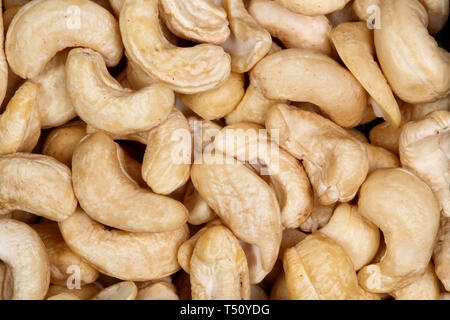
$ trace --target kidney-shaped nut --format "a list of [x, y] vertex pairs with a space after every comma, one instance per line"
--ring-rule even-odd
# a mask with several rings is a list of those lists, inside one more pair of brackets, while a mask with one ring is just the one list
[[239, 74], [232, 72], [226, 82], [219, 87], [208, 91], [190, 95], [180, 95], [181, 101], [199, 116], [206, 120], [213, 120], [222, 118], [234, 110], [241, 100], [245, 93], [244, 86], [245, 79], [243, 74]]
[[0, 212], [5, 211], [20, 210], [35, 214], [57, 222], [65, 219], [71, 215], [76, 209], [77, 203], [72, 186], [71, 176], [71, 172], [69, 168], [51, 157], [37, 154], [17, 153], [0, 157]]
[[135, 283], [131, 281], [124, 281], [112, 285], [102, 290], [97, 294], [90, 300], [135, 300], [138, 292], [138, 289]]
[[369, 166], [365, 145], [334, 123], [317, 114], [281, 104], [272, 107], [268, 112], [266, 120], [266, 128], [270, 131], [279, 129], [279, 142], [280, 146], [299, 159], [303, 160], [303, 164], [321, 204], [328, 205], [338, 201], [343, 202], [350, 201], [356, 194], [360, 186], [364, 181], [368, 172]]
[[442, 30], [445, 26], [449, 16], [449, 0], [420, 0], [427, 10], [428, 14], [428, 29], [431, 34], [435, 34]]
[[235, 300], [250, 300], [250, 287], [249, 274], [246, 257], [238, 241], [230, 230], [223, 226], [213, 226], [205, 231], [199, 238], [195, 246], [190, 262], [190, 273], [192, 300], [224, 300], [228, 299]]
[[163, 233], [134, 233], [117, 230], [108, 230], [102, 225], [92, 220], [82, 210], [77, 210], [73, 215], [59, 224], [62, 235], [69, 248], [87, 261], [98, 270], [103, 273], [122, 280], [139, 281], [156, 280], [176, 272], [180, 269], [177, 259], [177, 253], [178, 247], [189, 238], [189, 231], [186, 224], [176, 230]]
[[397, 169], [380, 169], [371, 173], [361, 187], [358, 204], [358, 211], [362, 216], [376, 225], [383, 233], [387, 248], [385, 254], [379, 263], [367, 265], [359, 271], [358, 278], [361, 285], [368, 291], [380, 293], [392, 292], [411, 283], [415, 276], [422, 274], [430, 261], [438, 230], [440, 213], [439, 205], [430, 188], [420, 179], [405, 169], [395, 168]]
[[401, 100], [411, 103], [420, 103], [434, 101], [450, 94], [450, 53], [439, 47], [435, 39], [429, 35], [426, 26], [428, 22], [427, 12], [418, 0], [381, 0], [381, 28], [374, 30], [376, 50], [381, 67], [392, 89]]
[[92, 283], [97, 280], [99, 275], [98, 271], [84, 261], [76, 254], [68, 248], [63, 239], [56, 223], [42, 223], [31, 225], [31, 227], [38, 233], [46, 248], [51, 266], [51, 275], [50, 279], [51, 283], [63, 286], [67, 285], [70, 280], [71, 276], [77, 277], [81, 285]]
[[77, 48], [70, 51], [66, 64], [67, 90], [76, 111], [80, 118], [87, 123], [99, 129], [119, 135], [125, 135], [148, 130], [159, 124], [167, 118], [175, 103], [175, 97], [172, 90], [161, 84], [156, 84], [134, 91], [124, 88], [109, 74], [103, 59], [100, 54], [90, 49]]
[[215, 5], [214, 1], [208, 0], [161, 0], [160, 3], [162, 18], [169, 29], [177, 36], [197, 42], [219, 44], [224, 42], [228, 39], [230, 32], [228, 25], [227, 15], [224, 9], [220, 6]]
[[64, 49], [64, 51], [59, 52], [47, 63], [43, 71], [36, 76], [31, 78], [30, 80], [37, 84], [39, 88], [36, 99], [40, 114], [43, 128], [57, 127], [66, 123], [77, 115], [68, 94], [66, 87], [66, 74], [65, 67], [68, 51]]
[[331, 53], [331, 46], [329, 37], [332, 27], [329, 20], [324, 15], [308, 16], [292, 12], [275, 1], [267, 0], [251, 0], [248, 10], [255, 20], [273, 36], [277, 38], [288, 48], [304, 48], [316, 50], [327, 55]]
[[22, 7], [13, 19], [7, 33], [5, 46], [8, 62], [13, 72], [25, 79], [34, 77], [44, 70], [45, 66], [57, 52], [69, 47], [75, 47], [79, 46], [91, 48], [102, 54], [108, 66], [115, 66], [122, 57], [123, 47], [120, 35], [118, 23], [112, 14], [94, 2], [86, 0], [39, 0], [30, 2]]
[[301, 102], [309, 102], [318, 106], [328, 117], [339, 125], [345, 127], [354, 127], [360, 122], [367, 105], [367, 94], [363, 88], [352, 74], [331, 58], [323, 54], [307, 49], [286, 49], [268, 56], [259, 62], [251, 72], [251, 81], [268, 99], [284, 99]]
[[178, 109], [173, 109], [167, 120], [155, 128], [149, 131], [148, 135], [147, 146], [144, 156], [142, 167], [142, 177], [155, 193], [167, 195], [184, 185], [189, 180], [192, 149], [192, 138], [188, 121]]
[[263, 166], [265, 172], [261, 172], [268, 177], [269, 181], [277, 196], [281, 211], [281, 217], [282, 225], [287, 228], [298, 228], [309, 216], [313, 207], [313, 192], [310, 183], [301, 163], [295, 158], [285, 151], [280, 149], [276, 143], [271, 141], [267, 131], [261, 126], [250, 123], [240, 123], [225, 127], [215, 138], [214, 143], [215, 149], [223, 153], [236, 158], [240, 161], [249, 163], [253, 165]]
[[153, 193], [149, 190], [140, 187], [128, 174], [124, 167], [124, 151], [107, 135], [100, 132], [88, 136], [80, 142], [73, 155], [72, 164], [74, 189], [81, 206], [93, 219], [109, 226], [128, 231], [139, 232], [164, 232], [179, 229], [187, 220], [187, 210], [181, 203], [173, 199]]
[[378, 228], [372, 223], [361, 216], [358, 212], [357, 207], [349, 204], [343, 203], [336, 208], [328, 224], [319, 231], [327, 236], [343, 247], [353, 263], [354, 269], [358, 270], [372, 261], [378, 251], [380, 240], [380, 236]]
[[137, 0], [125, 2], [120, 15], [120, 28], [123, 42], [130, 60], [137, 64], [151, 77], [166, 84], [175, 91], [185, 93], [194, 93], [216, 88], [226, 81], [230, 73], [230, 56], [219, 46], [203, 44], [188, 48], [179, 48], [169, 43], [162, 33], [159, 20], [158, 0]]
[[434, 249], [433, 254], [433, 258], [435, 265], [435, 270], [438, 277], [447, 291], [450, 291], [450, 271], [449, 267], [450, 263], [450, 218], [441, 218], [441, 222], [440, 227], [437, 238], [437, 242]]
[[283, 259], [283, 266], [285, 271], [286, 283], [289, 295], [293, 300], [377, 300], [377, 295], [366, 292], [359, 286], [357, 277], [351, 260], [342, 247], [321, 233], [316, 233], [309, 236], [294, 247], [286, 250]]
[[345, 7], [345, 6], [350, 0], [297, 0], [276, 0], [291, 11], [311, 16], [328, 14], [341, 9]]
[[50, 266], [49, 259], [44, 244], [34, 230], [26, 224], [12, 219], [0, 219], [0, 255], [0, 259], [12, 269], [13, 278], [14, 283], [12, 300], [43, 300], [49, 287], [50, 279]]
[[400, 159], [403, 166], [410, 170], [427, 183], [430, 188], [432, 189], [440, 204], [441, 209], [444, 216], [450, 217], [450, 116], [450, 112], [441, 110], [443, 111], [435, 111], [427, 115], [424, 120], [410, 122], [404, 125], [399, 140], [399, 147]]
[[28, 81], [19, 88], [9, 102], [4, 112], [0, 117], [0, 154], [9, 154], [17, 152], [31, 152], [38, 142], [41, 132], [41, 121], [39, 111], [36, 102], [38, 87], [34, 84]]
[[390, 87], [377, 63], [374, 59], [375, 53], [375, 49], [373, 41], [373, 32], [369, 30], [364, 22], [351, 22], [338, 25], [331, 33], [331, 37], [340, 57], [355, 77], [367, 91], [380, 107], [386, 120], [398, 128], [401, 123], [401, 115], [399, 107]]
[[252, 69], [254, 65], [268, 53], [272, 45], [272, 38], [268, 31], [261, 27], [247, 11], [244, 4], [243, 0], [222, 0], [230, 21], [232, 33], [228, 40], [221, 45], [231, 56], [231, 68], [233, 72], [239, 73], [243, 73]]
[[200, 163], [194, 163], [191, 170], [191, 179], [196, 189], [202, 197], [221, 219], [225, 225], [229, 227], [239, 239], [256, 247], [261, 263], [261, 267], [264, 272], [259, 273], [259, 279], [252, 279], [252, 283], [259, 283], [271, 270], [277, 259], [282, 233], [279, 205], [275, 193], [266, 182], [252, 171], [236, 160], [220, 153], [205, 153]]

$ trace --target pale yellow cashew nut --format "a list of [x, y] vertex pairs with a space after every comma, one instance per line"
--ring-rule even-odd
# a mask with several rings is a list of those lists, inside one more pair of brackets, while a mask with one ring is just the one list
[[13, 72], [23, 78], [33, 78], [43, 71], [46, 65], [57, 52], [69, 47], [74, 47], [78, 46], [91, 48], [102, 54], [108, 66], [116, 65], [122, 57], [123, 47], [120, 37], [119, 26], [113, 15], [97, 4], [88, 0], [36, 0], [25, 4], [14, 17], [7, 33], [5, 46], [8, 62]]
[[345, 127], [352, 127], [357, 125], [361, 120], [364, 111], [367, 105], [367, 95], [365, 91], [352, 74], [331, 58], [323, 54], [307, 49], [287, 49], [273, 54], [263, 59], [255, 66], [250, 75], [251, 82], [269, 99], [284, 99], [301, 102], [309, 102], [318, 106], [328, 117], [339, 125]]
[[72, 162], [74, 189], [81, 206], [89, 216], [98, 221], [107, 225], [123, 230], [135, 232], [163, 232], [176, 230], [183, 226], [187, 220], [187, 210], [181, 203], [173, 199], [153, 193], [149, 190], [141, 187], [131, 178], [124, 167], [125, 160], [123, 150], [107, 135], [101, 132], [88, 136], [82, 140], [74, 152]]
[[364, 217], [380, 228], [383, 233], [387, 248], [385, 254], [379, 263], [371, 264], [364, 267], [358, 273], [359, 282], [368, 291], [380, 293], [392, 292], [410, 284], [414, 277], [423, 273], [430, 261], [438, 230], [440, 213], [439, 205], [430, 188], [420, 179], [405, 169], [395, 168], [397, 169], [380, 169], [371, 173], [361, 187], [358, 203], [358, 212]]
[[345, 7], [345, 5], [351, 0], [328, 0], [324, 1], [308, 0], [275, 0], [290, 10], [299, 13], [312, 16], [319, 15], [328, 14], [341, 9]]
[[0, 259], [8, 265], [11, 269], [14, 282], [12, 300], [43, 300], [49, 287], [50, 279], [50, 265], [48, 256], [44, 245], [35, 231], [25, 223], [10, 219], [0, 219], [0, 241], [2, 244], [0, 247]]
[[434, 270], [434, 265], [430, 262], [427, 267], [424, 273], [420, 275], [416, 276], [413, 282], [407, 286], [390, 293], [396, 300], [439, 300], [440, 292], [439, 281]]
[[226, 81], [230, 73], [230, 57], [221, 47], [207, 44], [202, 44], [189, 48], [179, 48], [169, 43], [162, 33], [158, 18], [159, 13], [157, 0], [135, 0], [125, 2], [120, 14], [120, 29], [124, 45], [129, 59], [140, 66], [148, 76], [166, 84], [175, 91], [183, 93], [196, 93], [216, 88]]

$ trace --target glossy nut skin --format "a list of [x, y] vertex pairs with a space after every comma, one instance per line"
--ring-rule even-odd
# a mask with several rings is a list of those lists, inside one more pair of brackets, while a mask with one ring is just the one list
[[176, 257], [178, 247], [189, 237], [189, 231], [187, 225], [173, 231], [162, 233], [133, 233], [117, 230], [108, 230], [102, 225], [89, 218], [82, 210], [78, 210], [72, 216], [59, 224], [61, 232], [66, 243], [70, 249], [82, 257], [98, 270], [103, 273], [122, 280], [139, 281], [155, 280], [174, 273], [180, 269]]
[[[426, 27], [428, 20], [428, 16], [426, 10], [418, 0], [400, 0], [396, 1], [382, 0], [380, 8], [382, 27], [374, 31], [376, 51], [382, 69], [392, 89], [399, 98], [406, 102], [413, 103], [431, 102], [444, 97], [450, 93], [450, 53], [439, 47], [434, 38], [428, 34]], [[430, 57], [426, 60], [422, 57]]]
[[250, 300], [250, 283], [247, 262], [244, 252], [232, 232], [223, 226], [213, 226], [205, 231], [199, 238], [195, 246], [190, 263], [190, 275], [192, 298], [194, 300]]
[[214, 45], [202, 44], [189, 48], [180, 48], [168, 43], [161, 31], [158, 17], [159, 13], [157, 0], [126, 1], [120, 13], [120, 29], [124, 45], [126, 49], [128, 58], [138, 65], [148, 76], [164, 83], [177, 92], [186, 93], [196, 93], [216, 88], [226, 81], [231, 70], [230, 57], [222, 48]]
[[286, 49], [268, 56], [260, 61], [251, 72], [250, 77], [252, 83], [269, 99], [285, 99], [300, 102], [309, 102], [316, 105], [332, 120], [339, 125], [345, 127], [352, 127], [357, 125], [361, 120], [367, 104], [367, 95], [365, 91], [353, 75], [331, 58], [323, 54], [307, 49]]
[[440, 213], [439, 205], [430, 188], [421, 180], [413, 174], [405, 169], [396, 168], [394, 169], [380, 169], [371, 173], [361, 187], [358, 203], [358, 212], [382, 230], [385, 239], [387, 250], [380, 262], [363, 267], [358, 274], [359, 283], [368, 291], [381, 293], [392, 292], [409, 284], [415, 276], [422, 274], [430, 261], [438, 230]]
[[279, 205], [274, 192], [265, 181], [237, 160], [218, 153], [210, 154], [203, 154], [202, 163], [194, 163], [191, 170], [191, 179], [196, 189], [202, 197], [221, 219], [224, 224], [241, 240], [260, 249], [256, 254], [260, 256], [263, 273], [259, 274], [257, 278], [251, 279], [251, 283], [259, 283], [271, 270], [277, 259], [282, 234], [280, 212]]
[[23, 6], [15, 16], [7, 32], [5, 48], [9, 65], [16, 74], [25, 79], [34, 77], [44, 70], [45, 66], [57, 52], [69, 47], [79, 46], [92, 48], [102, 54], [108, 66], [115, 66], [122, 57], [123, 47], [119, 31], [119, 26], [113, 15], [105, 9], [91, 1], [85, 0], [70, 0], [66, 1], [52, 0], [39, 0], [30, 2]]
[[44, 245], [35, 231], [25, 223], [10, 219], [0, 219], [0, 239], [2, 244], [0, 247], [0, 259], [8, 265], [12, 270], [14, 281], [13, 294], [11, 298], [14, 300], [43, 300], [49, 287], [50, 279], [50, 265], [48, 256]]
[[271, 130], [279, 129], [279, 145], [299, 159], [303, 160], [303, 164], [321, 204], [329, 205], [338, 201], [343, 202], [350, 201], [356, 194], [360, 186], [365, 180], [369, 167], [366, 149], [363, 143], [350, 135], [342, 128], [332, 122], [317, 114], [281, 104], [271, 107], [266, 117], [266, 129]]
[[287, 289], [290, 297], [295, 300], [379, 300], [378, 296], [364, 291], [359, 285], [353, 265], [350, 259], [342, 247], [321, 233], [316, 233], [309, 236], [294, 247], [286, 250], [283, 259], [283, 265], [285, 272]]
[[135, 232], [163, 232], [176, 230], [183, 226], [187, 220], [187, 210], [181, 203], [173, 199], [153, 193], [149, 190], [141, 187], [131, 178], [124, 167], [125, 161], [123, 150], [106, 134], [100, 132], [88, 136], [82, 140], [74, 152], [72, 162], [74, 189], [81, 206], [89, 216], [98, 221], [107, 225], [123, 230]]
[[76, 209], [77, 201], [72, 186], [70, 169], [66, 166], [51, 157], [36, 154], [16, 153], [10, 155], [0, 156], [0, 212], [5, 211], [20, 210], [35, 214], [49, 219], [55, 221], [62, 221], [71, 215]]

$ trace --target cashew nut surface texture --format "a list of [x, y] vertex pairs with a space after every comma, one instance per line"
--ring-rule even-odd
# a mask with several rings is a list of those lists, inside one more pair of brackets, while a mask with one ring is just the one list
[[341, 9], [345, 7], [345, 5], [351, 0], [329, 0], [325, 1], [305, 0], [275, 0], [290, 10], [306, 15], [312, 15], [310, 16], [328, 14]]

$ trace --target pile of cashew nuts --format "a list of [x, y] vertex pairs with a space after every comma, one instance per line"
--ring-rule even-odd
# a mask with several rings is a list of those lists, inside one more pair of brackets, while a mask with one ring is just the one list
[[0, 18], [0, 152], [0, 299], [53, 300], [237, 300], [450, 299], [450, 53], [438, 44], [436, 36], [446, 25], [449, 13], [449, 0], [72, 0], [3, 0]]

